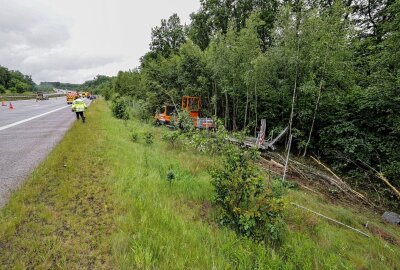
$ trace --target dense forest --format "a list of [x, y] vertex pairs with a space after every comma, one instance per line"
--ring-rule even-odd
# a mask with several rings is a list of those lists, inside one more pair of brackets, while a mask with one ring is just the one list
[[3, 94], [7, 92], [14, 93], [20, 93], [32, 91], [35, 89], [36, 85], [32, 79], [31, 76], [22, 74], [20, 71], [16, 71], [7, 69], [6, 67], [0, 66], [0, 94]]
[[228, 130], [247, 130], [251, 135], [256, 132], [261, 119], [267, 119], [267, 133], [278, 132], [288, 126], [294, 137], [292, 148], [294, 153], [299, 156], [315, 155], [328, 162], [335, 170], [340, 171], [347, 181], [358, 188], [372, 193], [378, 198], [384, 198], [394, 207], [398, 207], [398, 199], [376, 175], [384, 175], [395, 187], [400, 188], [400, 74], [400, 0], [352, 0], [332, 1], [310, 0], [201, 0], [201, 8], [191, 15], [191, 25], [183, 25], [176, 13], [151, 30], [150, 50], [141, 59], [141, 64], [137, 69], [119, 72], [114, 78], [99, 76], [83, 85], [102, 92], [107, 99], [134, 99], [144, 115], [150, 117], [163, 103], [178, 103], [182, 95], [201, 96], [203, 115], [221, 118]]

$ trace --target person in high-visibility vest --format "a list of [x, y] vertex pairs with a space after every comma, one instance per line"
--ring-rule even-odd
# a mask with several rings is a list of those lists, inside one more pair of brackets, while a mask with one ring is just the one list
[[81, 116], [81, 118], [83, 123], [85, 123], [86, 117], [85, 119], [84, 112], [87, 108], [87, 106], [85, 102], [82, 99], [78, 98], [72, 103], [72, 111], [76, 113], [76, 117], [78, 121]]

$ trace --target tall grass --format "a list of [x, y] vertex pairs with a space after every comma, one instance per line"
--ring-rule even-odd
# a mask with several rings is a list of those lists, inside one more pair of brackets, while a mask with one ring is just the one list
[[[400, 269], [400, 249], [396, 239], [400, 239], [398, 228], [380, 223], [379, 218], [365, 209], [338, 205], [323, 198], [296, 190], [290, 191], [286, 200], [297, 202], [369, 233], [372, 237], [368, 238], [332, 224], [300, 209], [294, 208], [287, 204], [285, 215], [287, 230], [281, 246], [265, 246], [239, 236], [216, 223], [212, 188], [208, 169], [220, 164], [218, 156], [211, 157], [186, 148], [178, 144], [174, 146], [161, 140], [163, 134], [170, 131], [163, 127], [157, 128], [135, 120], [124, 121], [113, 118], [105, 102], [99, 99], [90, 109], [87, 126], [76, 125], [20, 190], [16, 192], [10, 202], [0, 213], [0, 268], [79, 269], [83, 268], [136, 269]], [[78, 136], [90, 142], [85, 148], [83, 164], [70, 154]], [[145, 138], [148, 133], [154, 134], [153, 144], [147, 144]], [[172, 180], [166, 176], [172, 172], [174, 176]], [[377, 232], [386, 232], [383, 236], [378, 236]], [[363, 227], [368, 220], [369, 227]]]
[[[114, 146], [109, 148], [110, 160], [115, 160], [112, 177], [116, 192], [115, 196], [123, 210], [117, 220], [118, 229], [114, 236], [113, 253], [119, 269], [308, 269], [395, 269], [400, 263], [399, 248], [375, 236], [370, 239], [343, 228], [338, 227], [307, 213], [287, 205], [286, 216], [288, 227], [283, 245], [278, 247], [268, 247], [238, 236], [215, 223], [214, 210], [212, 204], [213, 192], [208, 171], [210, 167], [219, 164], [218, 157], [211, 157], [180, 146], [173, 146], [162, 141], [163, 134], [170, 131], [165, 128], [158, 128], [133, 120], [126, 123], [106, 117], [107, 133]], [[295, 201], [322, 211], [344, 222], [361, 229], [366, 220], [382, 226], [374, 215], [355, 214], [356, 209], [349, 209], [333, 204], [329, 204], [323, 199], [298, 191], [290, 191], [288, 201]], [[149, 132], [155, 134], [154, 145], [145, 145], [145, 134]], [[176, 177], [171, 184], [167, 179], [168, 171], [173, 171]], [[138, 139], [132, 142], [130, 133], [138, 134]]]

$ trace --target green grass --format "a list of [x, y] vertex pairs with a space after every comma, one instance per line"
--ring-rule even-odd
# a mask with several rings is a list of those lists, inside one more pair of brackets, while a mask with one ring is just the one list
[[48, 269], [110, 268], [111, 262], [111, 251], [109, 237], [114, 230], [114, 224], [113, 219], [115, 215], [110, 184], [106, 182], [107, 174], [111, 169], [104, 156], [105, 152], [105, 137], [100, 121], [90, 121], [96, 117], [100, 117], [105, 113], [100, 106], [94, 106], [90, 109], [88, 123], [84, 125], [80, 122], [75, 124], [62, 141], [17, 192], [11, 197], [10, 201], [0, 213], [0, 269], [8, 269], [12, 268], [21, 269], [27, 268]]
[[[389, 239], [400, 239], [398, 227], [380, 224], [379, 217], [363, 209], [329, 203], [323, 198], [296, 190], [289, 191], [285, 213], [288, 228], [281, 247], [266, 247], [241, 237], [215, 223], [215, 210], [212, 204], [213, 193], [208, 169], [219, 163], [218, 157], [211, 157], [179, 146], [173, 147], [160, 139], [168, 130], [147, 125], [135, 120], [125, 122], [112, 117], [104, 101], [99, 100], [90, 108], [87, 125], [76, 124], [61, 143], [19, 191], [12, 197], [10, 202], [0, 213], [0, 264], [8, 268], [12, 266], [34, 268], [39, 266], [43, 269], [53, 268], [72, 269], [84, 268], [141, 269], [396, 269], [400, 264], [400, 246]], [[365, 231], [373, 237], [367, 238], [349, 230], [330, 223], [302, 210], [291, 206], [290, 201], [296, 202]], [[82, 160], [72, 154], [75, 146], [85, 154]], [[145, 135], [149, 132], [154, 135], [154, 144], [146, 144]], [[170, 183], [167, 179], [168, 171], [174, 171], [175, 179]], [[132, 141], [132, 133], [138, 133], [136, 142]], [[87, 140], [91, 145], [75, 144]], [[376, 234], [384, 230], [384, 238]], [[369, 230], [363, 227], [368, 220]], [[67, 169], [62, 166], [67, 163]]]

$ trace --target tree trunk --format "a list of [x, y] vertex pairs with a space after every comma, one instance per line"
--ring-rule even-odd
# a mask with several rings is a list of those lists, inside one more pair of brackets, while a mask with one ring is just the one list
[[257, 101], [258, 103], [257, 87], [257, 82], [255, 82], [254, 90], [255, 94], [255, 136], [257, 133], [258, 117], [258, 106]]
[[233, 109], [232, 130], [234, 131], [238, 130], [237, 125], [236, 118], [238, 110], [238, 98], [234, 99]]
[[325, 70], [328, 52], [328, 45], [327, 43], [326, 48], [324, 60], [322, 77], [320, 81], [320, 82], [317, 99], [315, 106], [312, 123], [311, 125], [309, 134], [308, 139], [305, 146], [303, 154], [303, 157], [305, 157], [307, 153], [307, 149], [310, 142], [311, 138], [315, 123], [317, 113], [319, 106], [321, 96], [322, 92], [323, 78]]
[[225, 107], [226, 105], [225, 110], [225, 128], [228, 129], [229, 112], [229, 109], [228, 94], [226, 90], [225, 92]]
[[216, 83], [214, 80], [214, 94], [215, 98], [214, 103], [214, 116], [217, 117], [217, 107], [218, 99], [217, 90]]
[[292, 135], [292, 129], [294, 114], [294, 109], [297, 92], [298, 75], [299, 63], [299, 59], [300, 43], [299, 30], [301, 18], [301, 15], [298, 13], [301, 13], [301, 9], [297, 10], [296, 27], [297, 51], [296, 49], [297, 56], [296, 54], [297, 61], [296, 59], [295, 76], [294, 85], [292, 98], [291, 111], [289, 121], [289, 134], [288, 132], [289, 139]]
[[317, 112], [319, 105], [322, 89], [322, 79], [321, 79], [319, 88], [318, 93], [317, 100], [315, 106], [312, 123], [311, 125], [309, 134], [308, 139], [305, 146], [303, 154], [303, 157], [305, 157], [307, 153], [307, 149], [311, 139], [311, 137], [313, 130], [317, 113]]
[[247, 86], [246, 99], [245, 111], [244, 118], [244, 127], [243, 125], [244, 129], [246, 127], [247, 117], [248, 111], [249, 95], [248, 87]]

